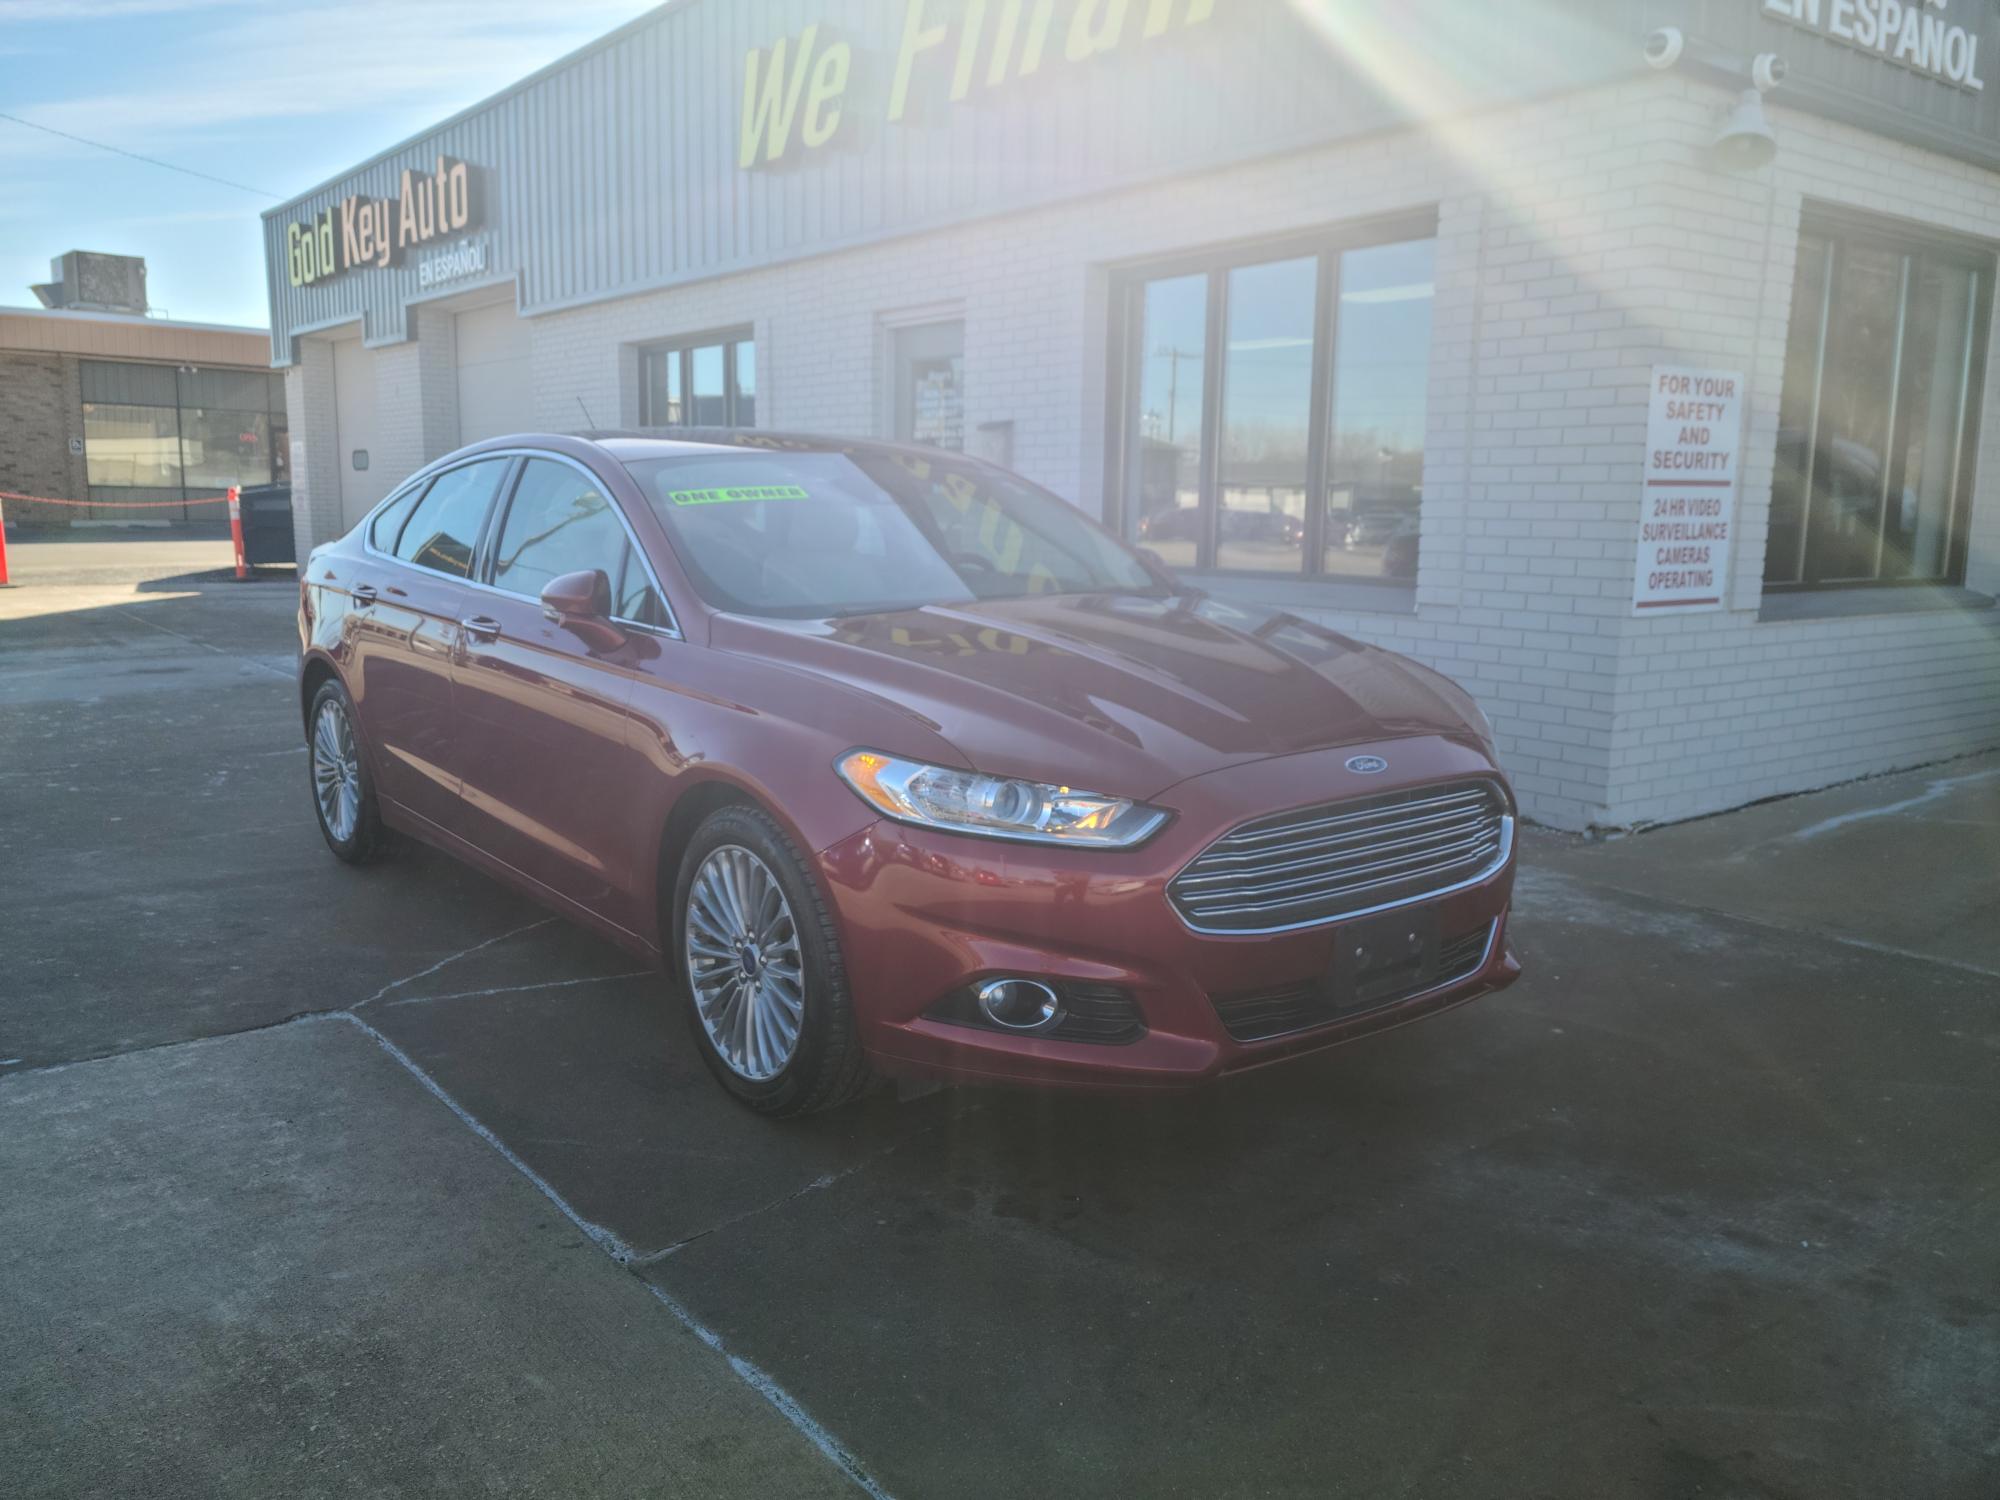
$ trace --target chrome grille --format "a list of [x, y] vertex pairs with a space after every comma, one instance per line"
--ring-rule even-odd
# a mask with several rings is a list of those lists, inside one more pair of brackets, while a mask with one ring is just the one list
[[1211, 844], [1169, 884], [1169, 896], [1184, 919], [1197, 931], [1259, 932], [1311, 925], [1428, 897], [1485, 877], [1503, 863], [1511, 846], [1512, 822], [1498, 786], [1480, 779], [1286, 812], [1246, 823]]

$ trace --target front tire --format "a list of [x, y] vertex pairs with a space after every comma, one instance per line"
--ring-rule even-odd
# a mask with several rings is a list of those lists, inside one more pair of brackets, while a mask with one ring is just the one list
[[869, 1086], [835, 925], [803, 855], [773, 818], [754, 807], [722, 807], [699, 826], [682, 859], [673, 899], [673, 965], [686, 1002], [691, 1031], [706, 1064], [731, 1096], [760, 1113], [779, 1118], [833, 1108], [860, 1095]]
[[380, 820], [377, 798], [359, 739], [352, 700], [338, 679], [327, 680], [314, 695], [307, 720], [307, 743], [313, 803], [323, 837], [331, 851], [344, 862], [358, 865], [381, 857], [389, 837]]

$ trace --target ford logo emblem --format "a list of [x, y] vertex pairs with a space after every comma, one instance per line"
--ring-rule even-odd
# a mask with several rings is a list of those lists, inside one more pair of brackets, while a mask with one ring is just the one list
[[1374, 755], [1359, 755], [1347, 759], [1345, 763], [1346, 769], [1357, 774], [1375, 774], [1385, 771], [1389, 765], [1385, 758]]

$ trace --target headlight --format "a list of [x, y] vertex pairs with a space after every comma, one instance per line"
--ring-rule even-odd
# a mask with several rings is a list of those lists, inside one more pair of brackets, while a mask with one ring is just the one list
[[1476, 732], [1484, 743], [1490, 747], [1495, 743], [1494, 730], [1486, 714], [1474, 698], [1468, 693], [1465, 697], [1470, 719]]
[[1128, 847], [1144, 840], [1166, 820], [1166, 812], [1121, 798], [905, 760], [869, 750], [855, 750], [842, 758], [835, 769], [855, 792], [889, 818], [930, 827], [1013, 840], [1098, 847]]

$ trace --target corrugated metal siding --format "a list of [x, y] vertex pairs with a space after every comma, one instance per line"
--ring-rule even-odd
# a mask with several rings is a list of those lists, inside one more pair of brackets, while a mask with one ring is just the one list
[[[1469, 108], [1586, 84], [1635, 70], [1646, 25], [1669, 14], [1708, 36], [1782, 50], [1821, 79], [1832, 89], [1847, 75], [1879, 105], [1994, 141], [1993, 101], [1952, 91], [1866, 57], [1755, 14], [1756, 0], [1547, 0], [1470, 7], [1461, 0], [1328, 0], [1316, 8], [1332, 35], [1318, 35], [1289, 0], [1217, 0], [1211, 20], [1154, 40], [1136, 38], [1149, 0], [1130, 0], [1126, 43], [1114, 54], [1074, 64], [1062, 57], [1063, 37], [1078, 0], [1056, 3], [1047, 58], [1037, 76], [890, 124], [884, 117], [906, 0], [691, 0], [660, 12], [380, 160], [265, 219], [276, 362], [289, 363], [291, 335], [361, 318], [371, 343], [406, 338], [405, 309], [422, 295], [415, 255], [391, 270], [354, 269], [307, 288], [288, 285], [284, 231], [356, 192], [392, 198], [404, 167], [426, 170], [442, 152], [484, 170], [489, 282], [517, 283], [527, 313], [712, 275], [1382, 128], [1408, 120], [1416, 83], [1425, 99]], [[842, 138], [800, 160], [745, 171], [736, 166], [744, 56], [816, 23], [855, 48]], [[951, 70], [950, 46], [928, 55], [928, 79], [940, 86]], [[930, 0], [927, 18], [956, 22], [965, 0]], [[1190, 244], [1228, 237], [1228, 225], [1190, 225]], [[1988, 66], [2000, 76], [2000, 43]], [[1002, 0], [989, 0], [989, 30]]]

